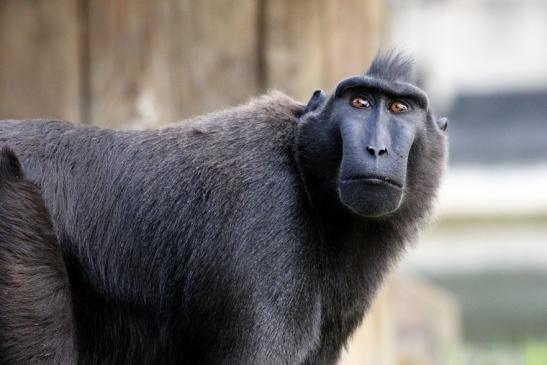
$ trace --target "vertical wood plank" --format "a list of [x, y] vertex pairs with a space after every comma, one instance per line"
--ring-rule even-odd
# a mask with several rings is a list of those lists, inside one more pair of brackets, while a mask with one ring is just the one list
[[356, 330], [353, 334], [347, 346], [342, 352], [338, 365], [396, 365], [396, 339], [395, 326], [393, 312], [393, 286], [386, 285], [380, 292], [369, 311], [366, 314], [364, 321]]
[[199, 98], [207, 111], [216, 110], [220, 107], [240, 102], [257, 92], [259, 87], [258, 76], [257, 4], [257, 0], [194, 0], [192, 12], [194, 34], [194, 38], [191, 44], [191, 56], [192, 69], [197, 80]]
[[20, 0], [1, 0], [0, 5], [0, 48], [2, 52], [0, 59], [0, 118], [29, 118], [44, 117], [66, 119], [76, 121], [80, 119], [80, 77], [78, 15], [77, 0], [56, 0], [42, 1]]
[[381, 0], [343, 0], [339, 1], [319, 0], [303, 0], [299, 1], [281, 0], [265, 0], [265, 42], [264, 46], [265, 58], [266, 87], [278, 88], [301, 100], [305, 101], [316, 88], [332, 89], [341, 78], [363, 72], [381, 45], [384, 34], [384, 23], [386, 3]]
[[94, 124], [109, 126], [138, 126], [144, 124], [159, 124], [176, 120], [190, 115], [221, 108], [241, 102], [258, 89], [256, 46], [256, 2], [252, 0], [203, 0], [169, 0], [158, 2], [151, 0], [97, 0], [90, 3], [90, 57], [91, 113]]
[[[168, 87], [160, 88], [157, 85], [168, 85], [169, 64], [166, 58], [169, 51], [160, 35], [169, 24], [161, 23], [159, 7], [147, 0], [125, 1], [116, 0], [110, 1], [89, 1], [88, 9], [89, 69], [89, 112], [92, 123], [97, 125], [118, 127], [129, 122], [134, 122], [140, 118], [160, 118], [169, 113], [172, 98]], [[166, 73], [158, 73], [161, 69]]]
[[325, 58], [325, 72], [327, 76], [327, 84], [333, 87], [340, 79], [350, 75], [363, 73], [376, 53], [380, 50], [384, 42], [385, 32], [385, 23], [387, 7], [387, 2], [380, 0], [339, 0], [339, 1], [325, 1], [325, 24], [324, 28], [329, 30], [324, 34], [326, 47]]
[[291, 1], [287, 0], [264, 0], [264, 43], [263, 47], [265, 70], [265, 87], [279, 89], [300, 100], [305, 100], [311, 95], [315, 88], [321, 88], [325, 85], [324, 60], [323, 28], [322, 15], [323, 11], [322, 1], [310, 0]]
[[347, 347], [343, 352], [338, 365], [374, 365], [417, 364], [424, 365], [445, 364], [451, 351], [460, 345], [460, 326], [461, 317], [459, 306], [454, 297], [443, 289], [423, 279], [414, 277], [408, 273], [398, 273], [389, 278], [374, 301], [363, 322], [353, 335]]

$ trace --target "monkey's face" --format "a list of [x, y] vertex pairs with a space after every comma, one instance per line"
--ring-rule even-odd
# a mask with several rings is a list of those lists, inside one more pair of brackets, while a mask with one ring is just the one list
[[361, 216], [374, 217], [386, 215], [398, 209], [402, 201], [405, 188], [409, 153], [419, 130], [423, 127], [426, 113], [413, 98], [401, 95], [389, 95], [380, 90], [358, 87], [345, 90], [335, 99], [331, 122], [338, 124], [342, 147], [342, 157], [337, 182], [340, 201], [348, 208]]
[[[313, 128], [324, 128], [323, 132], [316, 131], [316, 140], [310, 139], [308, 143], [316, 143], [314, 150], [324, 149], [330, 152], [330, 158], [324, 156], [325, 168], [334, 172], [328, 177], [335, 186], [337, 198], [341, 204], [354, 213], [363, 217], [381, 217], [397, 211], [403, 202], [408, 189], [407, 178], [410, 161], [416, 160], [410, 155], [422, 149], [412, 147], [423, 143], [429, 129], [427, 123], [434, 123], [433, 119], [428, 117], [427, 98], [421, 90], [409, 84], [394, 85], [380, 80], [359, 76], [342, 81], [334, 93], [316, 115]], [[439, 125], [433, 126], [435, 133], [441, 133], [446, 128], [442, 119]], [[331, 157], [336, 155], [335, 162]]]

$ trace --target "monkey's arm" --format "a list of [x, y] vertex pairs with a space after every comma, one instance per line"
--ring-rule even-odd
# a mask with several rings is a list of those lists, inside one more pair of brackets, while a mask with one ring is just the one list
[[36, 186], [26, 180], [21, 171], [17, 157], [9, 149], [1, 149], [0, 154], [0, 352], [0, 364], [29, 364], [34, 365], [57, 364], [76, 364], [77, 360], [74, 339], [74, 328], [69, 283], [63, 259], [46, 209]]

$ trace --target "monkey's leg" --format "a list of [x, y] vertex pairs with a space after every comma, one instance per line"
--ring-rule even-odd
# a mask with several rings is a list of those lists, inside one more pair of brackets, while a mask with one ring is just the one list
[[50, 219], [49, 214], [44, 205], [38, 188], [24, 178], [17, 158], [11, 150], [4, 148], [0, 152], [0, 363], [5, 365], [16, 364], [75, 364], [77, 360], [74, 342], [74, 331], [70, 290], [64, 262]]

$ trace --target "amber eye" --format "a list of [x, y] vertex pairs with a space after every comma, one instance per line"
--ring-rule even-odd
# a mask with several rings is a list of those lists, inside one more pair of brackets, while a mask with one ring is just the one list
[[351, 101], [351, 106], [355, 108], [369, 108], [371, 107], [371, 103], [367, 98], [360, 96], [356, 97], [354, 97]]
[[408, 105], [405, 103], [401, 101], [395, 101], [391, 103], [389, 107], [389, 110], [394, 113], [403, 113], [408, 111], [409, 109]]

